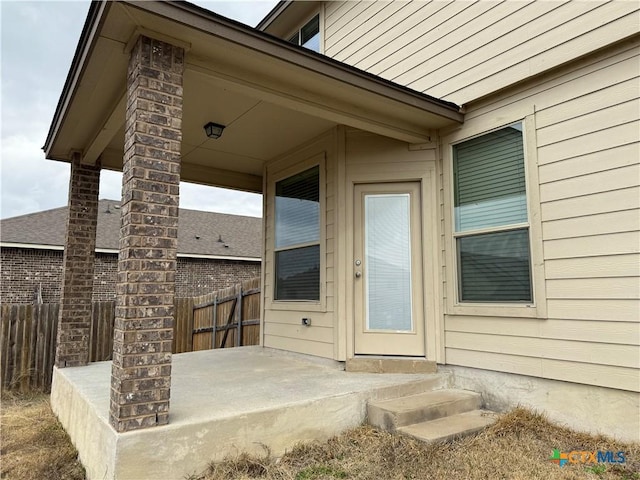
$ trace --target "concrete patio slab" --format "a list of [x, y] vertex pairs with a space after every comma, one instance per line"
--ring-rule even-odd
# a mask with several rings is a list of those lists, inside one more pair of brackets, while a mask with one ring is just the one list
[[299, 441], [322, 440], [361, 423], [365, 420], [367, 402], [415, 394], [446, 387], [448, 377], [440, 374], [377, 374], [344, 372], [342, 364], [260, 347], [245, 347], [232, 349], [204, 351], [173, 355], [170, 420], [168, 425], [119, 434], [112, 429], [108, 422], [111, 362], [94, 363], [87, 366], [55, 370], [51, 396], [52, 407], [77, 448], [89, 479], [141, 480], [146, 479], [178, 479], [204, 470], [210, 461], [221, 460], [224, 456], [241, 452], [262, 453], [266, 447], [277, 457]]

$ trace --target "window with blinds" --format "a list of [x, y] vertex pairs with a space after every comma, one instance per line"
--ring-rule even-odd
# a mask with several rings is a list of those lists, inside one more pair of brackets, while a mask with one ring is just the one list
[[454, 206], [455, 232], [458, 267], [458, 296], [460, 302], [533, 302], [532, 290], [523, 141], [522, 125], [518, 123], [453, 146], [454, 182]]
[[319, 15], [316, 15], [292, 36], [289, 40], [289, 42], [305, 47], [316, 52], [320, 52], [320, 28]]
[[320, 177], [319, 166], [310, 169], [276, 183], [275, 212], [275, 300], [305, 300], [318, 301], [320, 297]]

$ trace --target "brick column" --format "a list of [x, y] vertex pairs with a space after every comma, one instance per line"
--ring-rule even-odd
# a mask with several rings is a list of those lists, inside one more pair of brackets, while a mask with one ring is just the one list
[[67, 224], [63, 263], [63, 274], [58, 325], [55, 364], [58, 368], [87, 365], [89, 359], [90, 328], [92, 309], [92, 298], [99, 188], [100, 167], [81, 165], [76, 157], [71, 164]]
[[121, 432], [168, 423], [171, 371], [171, 353], [173, 332], [181, 141], [183, 49], [141, 35], [132, 51], [128, 70], [125, 148], [123, 167], [123, 191], [112, 375], [111, 386], [110, 421], [116, 431]]

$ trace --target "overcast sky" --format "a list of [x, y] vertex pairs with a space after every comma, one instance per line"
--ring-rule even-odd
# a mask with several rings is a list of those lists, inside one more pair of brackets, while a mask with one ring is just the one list
[[[67, 205], [68, 196], [69, 164], [45, 160], [42, 149], [79, 37], [89, 6], [89, 1], [43, 1], [37, 2], [0, 0], [1, 62], [1, 217], [5, 218]], [[180, 207], [261, 217], [262, 203], [260, 195], [182, 183]], [[252, 26], [256, 25], [277, 2], [273, 0], [251, 1], [193, 1], [199, 5]], [[121, 174], [104, 170], [101, 175], [100, 198], [120, 199]]]

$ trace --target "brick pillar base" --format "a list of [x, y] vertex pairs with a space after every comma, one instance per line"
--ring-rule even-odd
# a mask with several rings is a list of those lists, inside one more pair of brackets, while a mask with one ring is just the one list
[[92, 310], [92, 298], [99, 188], [100, 167], [81, 165], [76, 158], [71, 165], [67, 224], [63, 263], [63, 278], [58, 325], [55, 364], [58, 368], [85, 365], [89, 362], [90, 327]]
[[141, 35], [132, 51], [128, 73], [122, 212], [111, 389], [110, 422], [117, 432], [121, 432], [168, 423], [171, 371], [179, 195], [182, 98], [183, 49]]

